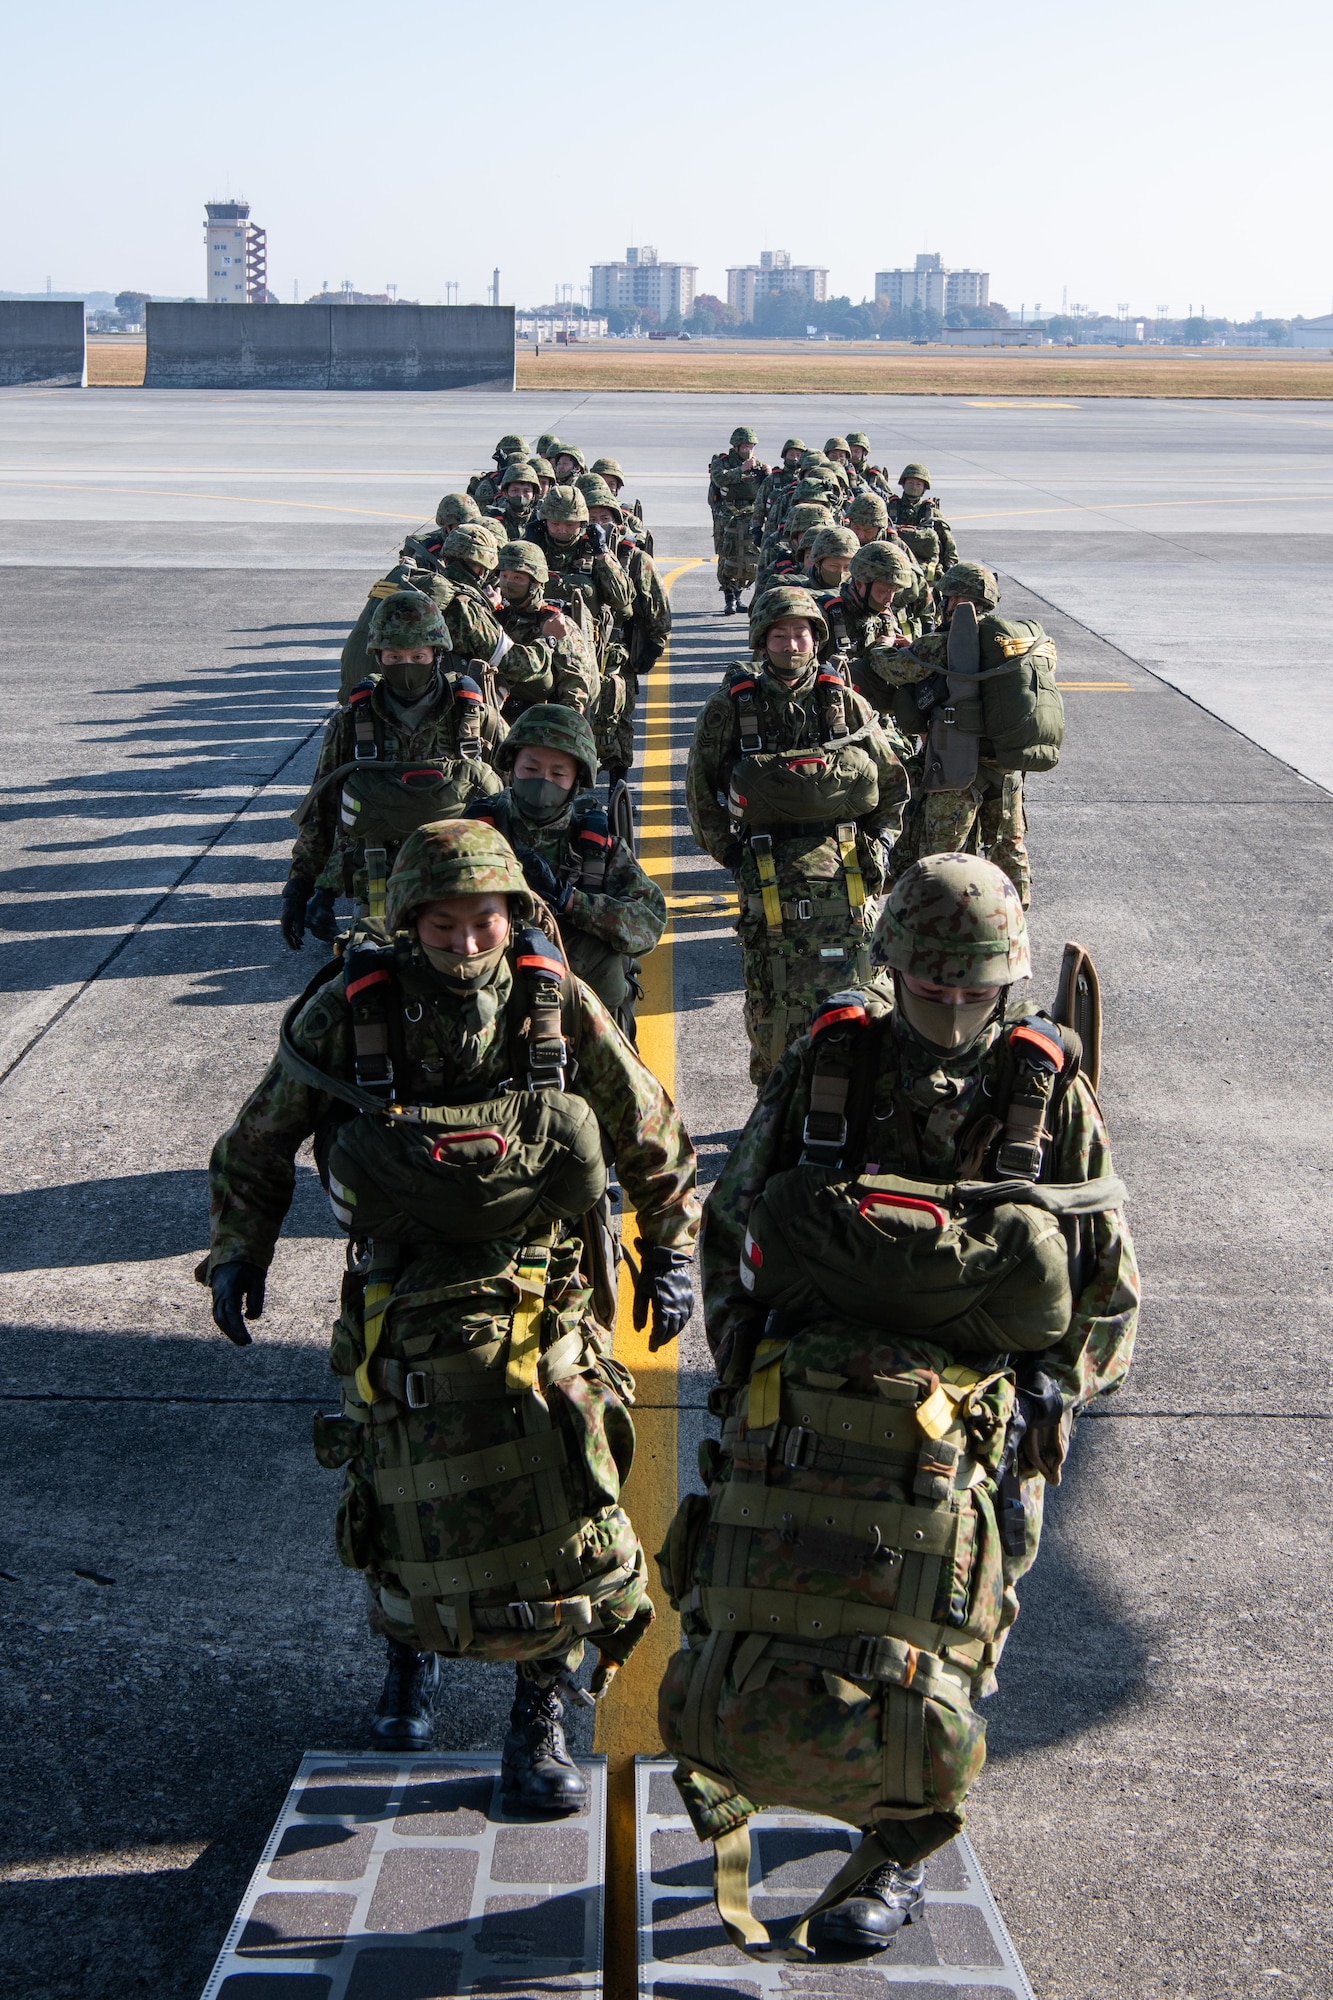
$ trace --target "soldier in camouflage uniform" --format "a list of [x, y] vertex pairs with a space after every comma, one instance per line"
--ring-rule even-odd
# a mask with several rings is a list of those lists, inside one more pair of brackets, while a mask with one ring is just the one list
[[651, 671], [665, 650], [671, 629], [671, 609], [651, 560], [628, 532], [624, 513], [606, 480], [591, 473], [579, 479], [593, 528], [602, 527], [612, 539], [611, 547], [635, 592], [631, 615], [621, 625], [608, 655], [594, 726], [599, 758], [613, 787], [627, 777], [634, 753], [634, 723], [640, 676]]
[[780, 505], [798, 483], [800, 477], [799, 462], [805, 450], [804, 442], [794, 436], [784, 442], [779, 462], [768, 475], [757, 493], [751, 515], [750, 534], [756, 547], [761, 547], [769, 528], [780, 519]]
[[714, 545], [718, 560], [718, 587], [724, 594], [724, 615], [742, 611], [741, 594], [756, 575], [756, 552], [749, 532], [754, 503], [770, 469], [756, 457], [757, 434], [743, 425], [732, 432], [728, 451], [710, 460], [708, 498], [714, 525]]
[[632, 615], [635, 603], [634, 587], [612, 549], [612, 534], [604, 527], [591, 524], [587, 503], [576, 486], [556, 486], [542, 499], [528, 538], [543, 553], [549, 568], [548, 595], [560, 602], [582, 633], [599, 675], [606, 671], [609, 653], [621, 625]]
[[751, 1045], [750, 1079], [759, 1084], [829, 991], [866, 976], [874, 903], [884, 884], [888, 847], [897, 833], [908, 785], [902, 767], [870, 711], [834, 668], [820, 668], [816, 652], [830, 637], [823, 616], [807, 590], [783, 585], [765, 592], [749, 617], [752, 659], [735, 662], [698, 717], [688, 763], [685, 796], [695, 842], [737, 878], [746, 1028]]
[[830, 510], [823, 503], [804, 502], [787, 510], [780, 528], [771, 533], [759, 553], [755, 589], [755, 600], [776, 582], [799, 582], [804, 579], [806, 546], [824, 529], [834, 525]]
[[524, 540], [535, 509], [541, 497], [540, 483], [530, 460], [515, 460], [506, 465], [498, 476], [496, 501], [487, 509], [482, 525], [495, 522], [501, 542]]
[[[1134, 1253], [1097, 1096], [1079, 1074], [1079, 1038], [1011, 995], [1030, 970], [1025, 921], [1011, 884], [975, 857], [937, 856], [914, 867], [891, 894], [873, 940], [881, 972], [863, 991], [838, 994], [776, 1067], [706, 1204], [701, 1279], [725, 1427], [708, 1463], [709, 1500], [688, 1496], [659, 1561], [684, 1616], [687, 1650], [674, 1654], [661, 1690], [660, 1723], [695, 1830], [736, 1866], [752, 1801], [833, 1814], [865, 1829], [864, 1843], [808, 1928], [821, 1954], [880, 1951], [921, 1909], [922, 1862], [962, 1827], [964, 1800], [984, 1761], [984, 1723], [971, 1704], [995, 1688], [995, 1664], [1018, 1609], [1017, 1584], [1037, 1556], [1045, 1484], [1058, 1483], [1075, 1411], [1121, 1384], [1131, 1363], [1139, 1290]], [[975, 1312], [977, 1266], [968, 1272], [957, 1182], [1032, 1189], [1026, 1210], [978, 1206], [981, 1232], [1019, 1226], [1048, 1271], [1043, 1291], [987, 1292], [987, 1311]], [[938, 1293], [885, 1283], [884, 1258], [929, 1258], [932, 1232], [946, 1226]], [[719, 1907], [738, 1945], [763, 1938], [727, 1894], [719, 1869]], [[794, 1247], [784, 1280], [776, 1217]]]
[[650, 559], [654, 553], [654, 539], [644, 520], [642, 502], [638, 500], [629, 505], [622, 498], [625, 481], [623, 469], [618, 461], [609, 457], [601, 457], [594, 461], [591, 472], [602, 477], [614, 496], [616, 504], [621, 507], [625, 530]]
[[516, 459], [526, 459], [529, 455], [529, 445], [519, 434], [507, 434], [498, 441], [493, 454], [495, 470], [474, 477], [468, 481], [467, 491], [481, 511], [492, 504], [498, 493], [498, 475], [505, 465]]
[[932, 582], [958, 560], [956, 544], [949, 524], [940, 513], [938, 501], [929, 496], [930, 480], [925, 466], [914, 462], [904, 467], [899, 479], [900, 493], [889, 496], [888, 507], [890, 521], [916, 557]]
[[[388, 1671], [372, 1733], [377, 1747], [400, 1752], [429, 1746], [440, 1658], [514, 1661], [518, 1686], [502, 1760], [502, 1790], [516, 1812], [576, 1811], [586, 1789], [563, 1744], [561, 1691], [590, 1638], [601, 1656], [595, 1688], [627, 1657], [652, 1619], [642, 1553], [619, 1499], [633, 1447], [625, 1371], [613, 1362], [583, 1274], [585, 1217], [601, 1197], [609, 1158], [638, 1216], [642, 1262], [635, 1309], [653, 1313], [653, 1341], [674, 1339], [692, 1310], [691, 1247], [698, 1223], [693, 1150], [672, 1104], [588, 988], [571, 975], [512, 852], [492, 827], [448, 821], [422, 828], [405, 843], [390, 884], [386, 942], [357, 944], [288, 1015], [278, 1055], [211, 1156], [212, 1248], [199, 1277], [211, 1285], [215, 1323], [238, 1346], [262, 1311], [266, 1272], [293, 1191], [296, 1153], [309, 1138], [350, 1250], [329, 1360], [342, 1386], [342, 1415], [315, 1419], [316, 1454], [325, 1466], [345, 1468], [336, 1532], [340, 1560], [366, 1575], [372, 1628], [388, 1641]], [[557, 1165], [532, 1135], [563, 1134]]]
[[820, 529], [810, 542], [808, 551], [806, 585], [817, 598], [825, 593], [838, 591], [849, 572], [852, 561], [860, 545], [850, 528], [829, 524]]
[[559, 485], [573, 485], [581, 474], [588, 470], [585, 454], [579, 447], [557, 442], [549, 455], [553, 466], [555, 483]]
[[877, 542], [890, 543], [911, 566], [913, 581], [911, 588], [901, 590], [897, 603], [902, 629], [911, 636], [934, 628], [936, 608], [934, 594], [922, 568], [888, 520], [887, 503], [881, 495], [865, 483], [847, 507], [847, 523], [862, 546]]
[[555, 482], [553, 465], [543, 456], [538, 454], [531, 457], [530, 462], [537, 477], [541, 497], [545, 496]]
[[535, 702], [548, 700], [587, 714], [596, 700], [599, 678], [593, 654], [578, 625], [559, 605], [546, 601], [549, 570], [545, 553], [533, 543], [522, 541], [505, 544], [498, 553], [496, 585], [501, 600], [497, 620], [514, 649], [530, 659], [544, 653], [549, 665], [550, 685], [534, 694], [535, 681], [511, 688], [504, 705], [505, 718], [512, 721]]
[[337, 709], [328, 724], [312, 783], [296, 816], [299, 829], [282, 898], [281, 932], [290, 949], [301, 950], [305, 929], [327, 943], [335, 936], [334, 905], [339, 894], [355, 898], [359, 915], [380, 919], [387, 870], [407, 833], [428, 819], [459, 814], [473, 797], [500, 791], [500, 781], [489, 763], [505, 732], [475, 679], [454, 670], [445, 619], [432, 599], [414, 590], [400, 590], [377, 602], [367, 635], [367, 656], [374, 670], [351, 690], [348, 705]]
[[666, 928], [666, 906], [661, 890], [642, 869], [629, 847], [611, 832], [607, 813], [594, 792], [598, 753], [587, 720], [565, 707], [542, 705], [527, 710], [511, 730], [496, 759], [508, 788], [498, 796], [474, 799], [467, 816], [493, 824], [516, 850], [530, 888], [542, 897], [556, 918], [570, 967], [593, 991], [627, 1034], [633, 1031], [632, 984], [639, 960], [654, 949]]
[[[963, 787], [915, 791], [891, 867], [895, 879], [917, 860], [929, 854], [970, 850], [987, 855], [1013, 882], [1026, 909], [1030, 903], [1031, 873], [1025, 838], [1027, 828], [1022, 771], [1005, 770], [982, 752], [973, 781]], [[1000, 595], [995, 575], [981, 564], [954, 563], [940, 579], [946, 621], [941, 631], [921, 636], [905, 647], [876, 648], [872, 669], [886, 686], [915, 689], [923, 736], [928, 728], [932, 709], [947, 698], [948, 624], [955, 606], [964, 602], [977, 606], [982, 653], [1008, 654], [1050, 641], [1037, 620], [1008, 621], [994, 613]], [[900, 723], [906, 715], [906, 703], [898, 701]]]

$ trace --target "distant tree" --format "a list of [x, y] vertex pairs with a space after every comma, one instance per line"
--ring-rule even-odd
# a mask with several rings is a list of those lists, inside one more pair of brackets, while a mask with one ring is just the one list
[[951, 308], [946, 317], [946, 328], [995, 329], [1007, 326], [1011, 323], [1009, 313], [1005, 307], [997, 303], [984, 306]]
[[1200, 344], [1210, 336], [1214, 329], [1213, 323], [1197, 314], [1184, 320], [1182, 328], [1182, 337], [1187, 344]]
[[741, 323], [739, 311], [715, 295], [701, 294], [696, 296], [691, 314], [685, 324], [691, 332], [710, 337], [721, 331], [737, 328]]
[[117, 294], [115, 300], [115, 308], [124, 321], [138, 323], [142, 321], [145, 306], [152, 296], [138, 291], [124, 290]]
[[649, 307], [638, 308], [639, 323], [646, 328], [657, 329], [660, 324], [661, 316], [657, 309]]
[[1049, 338], [1054, 341], [1062, 341], [1069, 337], [1076, 335], [1079, 322], [1071, 316], [1058, 314], [1050, 317], [1046, 324], [1046, 331]]
[[639, 325], [641, 317], [640, 309], [636, 307], [608, 308], [606, 315], [608, 330], [611, 334], [622, 335], [633, 332]]

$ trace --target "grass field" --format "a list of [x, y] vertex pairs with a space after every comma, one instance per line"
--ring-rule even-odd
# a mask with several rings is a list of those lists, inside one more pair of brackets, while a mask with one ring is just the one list
[[[817, 394], [889, 394], [1038, 398], [1090, 397], [1333, 400], [1333, 358], [1314, 353], [1266, 357], [1177, 351], [1154, 354], [1062, 349], [948, 354], [877, 349], [869, 345], [835, 349], [794, 345], [789, 352], [709, 351], [694, 347], [619, 343], [585, 350], [543, 348], [539, 356], [519, 348], [516, 383], [520, 390]], [[144, 344], [89, 343], [88, 386], [135, 387], [143, 385]]]

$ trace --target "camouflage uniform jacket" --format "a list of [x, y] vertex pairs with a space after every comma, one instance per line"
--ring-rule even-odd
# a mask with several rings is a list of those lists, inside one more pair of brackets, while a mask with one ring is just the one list
[[[965, 1157], [987, 1114], [986, 1103], [1006, 1099], [1011, 1059], [1002, 1026], [992, 1025], [977, 1046], [951, 1057], [936, 1057], [891, 1018], [892, 987], [882, 975], [863, 994], [876, 1018], [883, 1021], [870, 1090], [871, 1104], [866, 1145], [878, 1172], [937, 1182], [977, 1176], [976, 1158]], [[772, 1176], [798, 1164], [814, 1066], [811, 1042], [806, 1035], [780, 1057], [707, 1201], [701, 1258], [707, 1332], [721, 1373], [733, 1353], [748, 1353], [756, 1332], [756, 1309], [738, 1276], [742, 1244], [752, 1203]], [[1123, 1213], [1109, 1212], [1084, 1219], [1078, 1227], [1085, 1276], [1067, 1332], [1040, 1360], [1061, 1389], [1066, 1406], [1079, 1406], [1120, 1384], [1131, 1362], [1140, 1287], [1133, 1246]], [[1054, 1117], [1041, 1178], [1065, 1184], [1113, 1173], [1108, 1134], [1095, 1094], [1081, 1078], [1074, 1079]], [[959, 1087], [959, 1096], [928, 1109], [914, 1102], [911, 1085], [941, 1073]], [[1022, 1004], [1009, 1010], [1010, 1021], [1035, 1010]], [[900, 1120], [911, 1120], [906, 1142]]]
[[[369, 701], [375, 719], [379, 761], [402, 761], [445, 770], [451, 776], [475, 775], [471, 789], [480, 794], [500, 790], [500, 782], [488, 761], [463, 759], [459, 754], [457, 724], [451, 687], [446, 684], [439, 697], [422, 718], [408, 727], [397, 717], [386, 684], [380, 678]], [[346, 844], [340, 813], [340, 784], [322, 782], [330, 772], [353, 762], [355, 738], [352, 711], [342, 707], [334, 712], [327, 726], [308, 798], [312, 800], [292, 849], [290, 873], [311, 879], [319, 876], [333, 852]], [[508, 730], [493, 712], [484, 708], [481, 723], [484, 758], [490, 760]]]
[[957, 548], [949, 523], [940, 515], [938, 502], [928, 494], [913, 503], [900, 493], [890, 493], [886, 501], [891, 525], [907, 531], [933, 532], [939, 544], [940, 569], [947, 568], [957, 560]]
[[751, 510], [762, 486], [770, 475], [770, 468], [756, 457], [743, 461], [732, 447], [726, 452], [715, 455], [709, 466], [709, 506], [714, 509], [724, 507], [730, 511]]
[[628, 618], [634, 609], [635, 595], [632, 582], [613, 553], [599, 553], [586, 531], [571, 543], [562, 543], [549, 536], [546, 522], [534, 522], [527, 539], [544, 553], [555, 588], [549, 594], [559, 599], [563, 590], [573, 589], [579, 593], [595, 620], [605, 610], [614, 626]]
[[471, 673], [487, 688], [496, 669], [511, 689], [521, 691], [526, 704], [547, 699], [551, 685], [545, 653], [511, 652], [512, 642], [500, 626], [488, 596], [471, 577], [450, 564], [442, 570], [421, 568], [402, 562], [372, 588], [366, 604], [342, 649], [340, 698], [344, 703], [351, 689], [374, 668], [366, 646], [370, 623], [380, 600], [407, 586], [432, 597], [442, 612], [457, 666]]
[[528, 540], [535, 515], [535, 503], [520, 506], [498, 501], [493, 505], [483, 509], [484, 521], [494, 521], [501, 532], [502, 546], [505, 542]]
[[766, 533], [783, 498], [792, 492], [801, 475], [797, 470], [781, 463], [768, 474], [755, 497], [751, 517], [751, 526], [761, 537]]
[[522, 605], [502, 604], [497, 616], [499, 624], [517, 652], [526, 658], [541, 654], [547, 662], [547, 687], [538, 693], [522, 682], [511, 686], [506, 709], [511, 718], [536, 703], [549, 700], [587, 714], [596, 696], [600, 677], [587, 640], [576, 625], [567, 637], [549, 641], [542, 635], [542, 626], [554, 607], [532, 592]]
[[[697, 844], [720, 863], [736, 837], [726, 802], [733, 769], [740, 758], [739, 727], [735, 704], [725, 684], [707, 701], [697, 720], [686, 775], [686, 801], [692, 833]], [[754, 672], [755, 698], [766, 749], [792, 750], [820, 744], [821, 719], [813, 670], [793, 689], [777, 679], [762, 660], [734, 662], [732, 671]], [[898, 832], [908, 788], [903, 768], [869, 707], [852, 691], [847, 695], [847, 724], [877, 768], [879, 796], [875, 807], [858, 822], [863, 833], [879, 840], [891, 840]]]
[[[575, 979], [571, 1028], [579, 1070], [571, 1088], [592, 1106], [646, 1243], [688, 1250], [698, 1228], [695, 1153], [673, 1104], [590, 990]], [[348, 1106], [292, 1078], [276, 1057], [232, 1125], [214, 1147], [210, 1163], [211, 1237], [209, 1268], [244, 1259], [266, 1269], [294, 1192], [296, 1152], [313, 1135], [317, 1158], [324, 1159], [337, 1126], [349, 1115]], [[462, 1036], [454, 1001], [433, 974], [413, 937], [399, 934], [399, 990], [419, 1005], [419, 1019], [403, 1019], [407, 1069], [403, 1100], [423, 1104], [476, 1101], [497, 1093], [512, 1066], [506, 1010], [514, 992], [507, 959], [496, 978], [498, 1013], [476, 1036]], [[341, 974], [314, 992], [293, 1023], [292, 1039], [299, 1053], [326, 1073], [353, 1081], [354, 1056], [349, 1012]], [[457, 1254], [464, 1265], [475, 1246], [459, 1245]], [[466, 1068], [460, 1049], [471, 1052]]]

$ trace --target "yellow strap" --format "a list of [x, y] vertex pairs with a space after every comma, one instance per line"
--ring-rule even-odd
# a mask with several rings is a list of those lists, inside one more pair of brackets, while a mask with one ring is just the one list
[[892, 1857], [875, 1830], [868, 1832], [816, 1902], [807, 1910], [786, 1938], [775, 1940], [752, 1913], [749, 1900], [750, 1833], [747, 1821], [718, 1837], [714, 1844], [714, 1896], [718, 1914], [731, 1944], [753, 1958], [804, 1962], [815, 1955], [806, 1938], [811, 1919], [852, 1892], [873, 1870]]
[[938, 1387], [916, 1409], [916, 1423], [926, 1435], [935, 1440], [942, 1439], [955, 1423], [958, 1406], [967, 1402], [978, 1391], [999, 1378], [998, 1372], [984, 1373], [956, 1364], [942, 1372]]
[[366, 1405], [374, 1402], [376, 1393], [370, 1382], [368, 1370], [382, 1332], [387, 1306], [393, 1290], [392, 1282], [373, 1280], [366, 1285], [363, 1309], [363, 1322], [365, 1359], [355, 1372], [355, 1382], [359, 1394]]
[[759, 1345], [750, 1378], [747, 1408], [747, 1422], [750, 1430], [767, 1428], [778, 1423], [781, 1407], [781, 1361], [789, 1342], [762, 1341]]
[[775, 866], [771, 852], [762, 849], [754, 850], [761, 890], [763, 908], [767, 929], [781, 933], [783, 922], [781, 902]]
[[865, 890], [856, 847], [856, 827], [851, 822], [837, 825], [836, 837], [845, 878], [849, 905], [854, 914], [861, 912], [865, 905]]
[[367, 916], [372, 921], [381, 923], [385, 920], [387, 881], [387, 854], [385, 848], [368, 846], [365, 851], [365, 863], [367, 878]]
[[383, 600], [396, 594], [403, 586], [386, 581], [379, 582], [372, 586], [368, 594], [369, 600]]
[[507, 1393], [516, 1395], [528, 1392], [536, 1383], [540, 1350], [540, 1340], [550, 1252], [546, 1246], [528, 1246], [521, 1254], [511, 1281], [521, 1295], [513, 1313], [505, 1382]]

